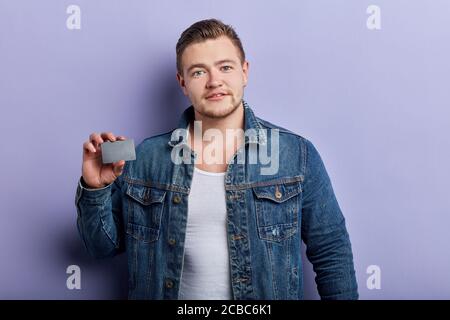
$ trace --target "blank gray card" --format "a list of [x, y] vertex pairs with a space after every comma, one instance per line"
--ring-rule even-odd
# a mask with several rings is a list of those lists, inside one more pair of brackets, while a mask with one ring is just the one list
[[136, 158], [134, 143], [133, 138], [128, 140], [122, 141], [118, 140], [114, 142], [107, 141], [101, 144], [102, 155], [102, 159], [104, 164], [116, 162], [122, 160], [128, 161], [131, 160], [135, 160]]

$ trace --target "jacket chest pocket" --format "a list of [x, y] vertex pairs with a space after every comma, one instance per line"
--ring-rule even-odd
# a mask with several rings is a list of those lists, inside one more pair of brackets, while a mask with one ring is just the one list
[[263, 240], [276, 242], [280, 242], [292, 236], [297, 232], [298, 226], [298, 221], [301, 193], [301, 188], [300, 183], [296, 182], [291, 184], [285, 183], [259, 187], [254, 187], [253, 190], [255, 197], [256, 217], [259, 237]]
[[165, 190], [139, 185], [129, 184], [126, 191], [128, 198], [128, 225], [134, 226], [132, 228], [128, 227], [126, 232], [138, 239], [146, 241], [153, 241], [159, 239], [159, 230], [160, 230], [166, 192]]

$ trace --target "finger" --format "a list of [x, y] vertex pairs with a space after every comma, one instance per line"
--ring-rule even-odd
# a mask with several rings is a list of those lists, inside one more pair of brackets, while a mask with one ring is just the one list
[[123, 167], [125, 164], [125, 160], [121, 160], [113, 163], [113, 167]]
[[126, 137], [122, 136], [117, 136], [116, 138], [119, 140], [123, 141], [126, 140]]
[[101, 134], [101, 138], [104, 140], [108, 140], [112, 142], [116, 141], [116, 138], [112, 132], [104, 132], [102, 133]]
[[83, 149], [94, 153], [96, 152], [96, 150], [94, 146], [90, 141], [86, 141], [83, 145]]
[[116, 177], [120, 176], [123, 172], [124, 167], [125, 163], [124, 159], [115, 163], [113, 163], [113, 170], [114, 174]]
[[97, 133], [92, 133], [90, 136], [89, 140], [93, 143], [94, 147], [98, 148], [100, 144], [102, 144], [104, 141], [101, 136]]

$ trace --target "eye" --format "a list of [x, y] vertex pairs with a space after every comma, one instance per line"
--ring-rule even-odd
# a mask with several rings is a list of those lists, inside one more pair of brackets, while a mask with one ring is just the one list
[[192, 74], [192, 76], [196, 77], [200, 76], [202, 72], [205, 72], [202, 70], [197, 70], [199, 71], [194, 71]]
[[224, 66], [221, 68], [225, 71], [229, 71], [232, 70], [232, 67], [227, 65], [225, 66]]

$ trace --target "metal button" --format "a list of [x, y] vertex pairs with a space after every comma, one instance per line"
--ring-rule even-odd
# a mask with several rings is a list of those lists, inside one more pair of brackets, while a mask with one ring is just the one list
[[176, 244], [176, 240], [172, 238], [170, 239], [169, 240], [169, 244], [173, 246], [174, 245]]
[[277, 189], [275, 193], [275, 197], [278, 199], [280, 199], [282, 197], [282, 193]]
[[176, 204], [180, 203], [181, 201], [181, 197], [177, 195], [176, 194], [173, 198], [173, 202]]
[[166, 288], [170, 288], [169, 289], [173, 287], [173, 283], [172, 280], [168, 279], [165, 281], [165, 284]]

